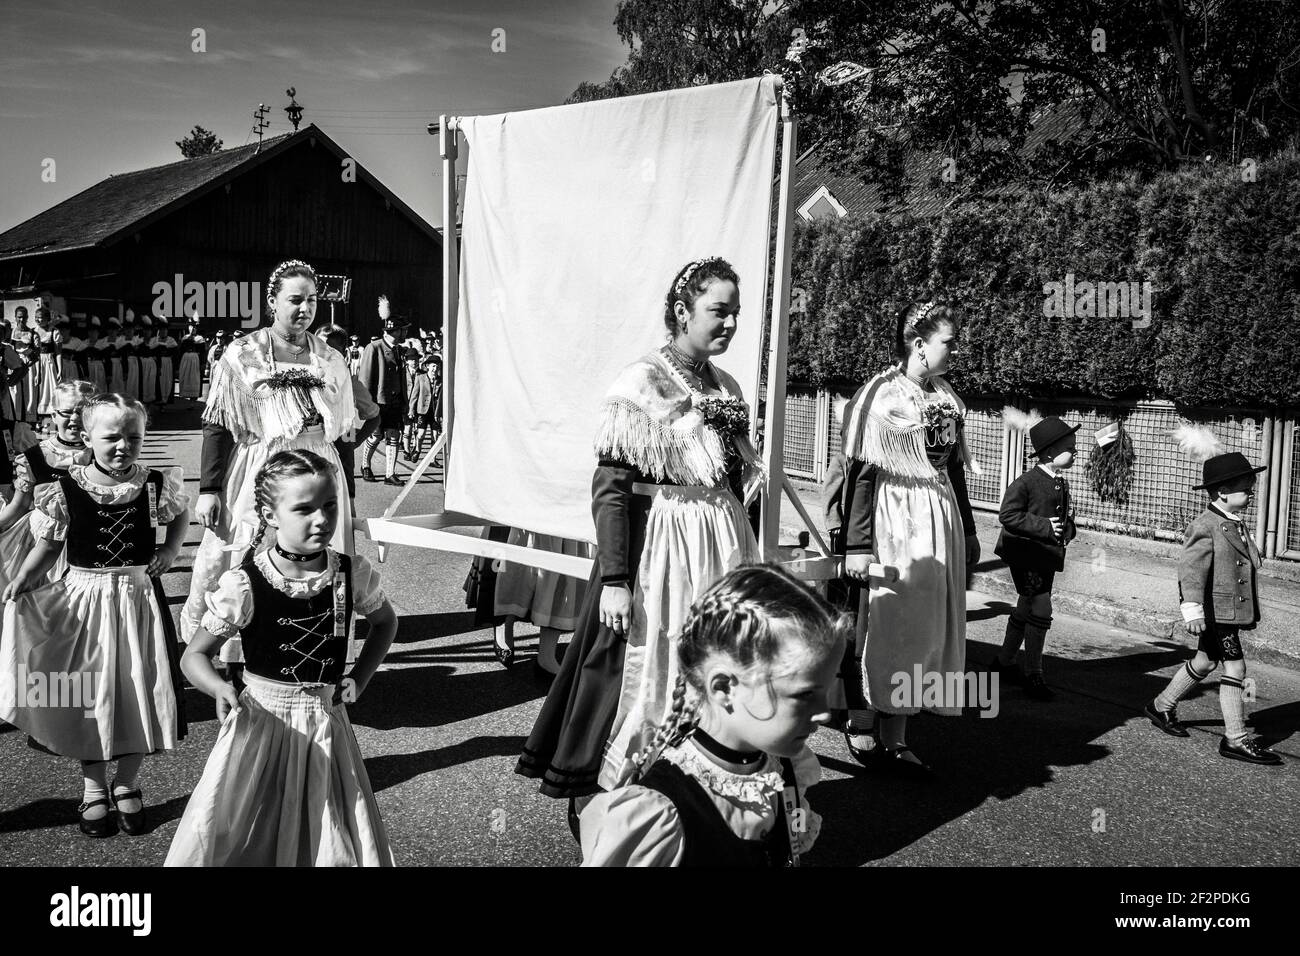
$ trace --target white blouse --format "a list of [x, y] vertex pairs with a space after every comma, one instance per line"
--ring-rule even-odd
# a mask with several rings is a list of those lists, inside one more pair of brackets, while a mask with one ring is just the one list
[[[660, 792], [634, 784], [595, 796], [581, 813], [581, 839], [584, 867], [654, 867], [679, 865], [685, 853], [684, 832], [675, 803]], [[681, 746], [667, 748], [659, 759], [668, 760], [701, 785], [735, 836], [748, 840], [763, 839], [776, 824], [784, 788], [779, 759], [770, 755], [754, 774], [736, 774], [719, 766], [689, 738]], [[820, 780], [821, 768], [814, 754], [805, 745], [793, 760], [797, 787], [807, 815], [805, 832], [799, 835], [795, 850], [802, 854], [810, 849], [820, 833], [822, 817], [806, 807], [805, 792]]]
[[[66, 446], [54, 436], [41, 441], [40, 446], [46, 461], [51, 467], [58, 469], [68, 469], [74, 464], [87, 465], [90, 460], [90, 452], [84, 445], [73, 447]], [[32, 493], [36, 483], [29, 467], [26, 455], [21, 454], [14, 456], [14, 488], [17, 493], [28, 494]]]
[[[52, 482], [37, 487], [31, 525], [33, 537], [64, 542], [68, 531], [69, 514], [65, 497], [59, 482]], [[141, 492], [150, 469], [140, 464], [132, 465], [133, 471], [128, 480], [116, 485], [104, 485], [92, 479], [89, 465], [75, 464], [70, 467], [69, 476], [98, 503], [117, 505], [135, 501]], [[184, 490], [182, 467], [159, 469], [165, 478], [158, 506], [158, 519], [160, 524], [167, 524], [184, 514], [189, 505], [190, 497]]]
[[[247, 574], [242, 568], [235, 568], [222, 574], [216, 589], [205, 594], [207, 609], [201, 622], [203, 628], [218, 638], [233, 638], [253, 617], [253, 593]], [[257, 568], [274, 588], [289, 597], [301, 599], [311, 597], [330, 585], [338, 565], [338, 554], [330, 548], [326, 567], [315, 575], [302, 579], [288, 579], [276, 569], [266, 550], [253, 557]], [[351, 577], [354, 613], [366, 616], [380, 609], [386, 601], [379, 574], [362, 555], [352, 557]]]

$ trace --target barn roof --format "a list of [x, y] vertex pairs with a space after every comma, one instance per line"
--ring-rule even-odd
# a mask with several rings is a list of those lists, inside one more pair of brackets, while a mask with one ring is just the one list
[[[313, 123], [295, 133], [287, 133], [266, 139], [259, 150], [256, 144], [218, 151], [209, 155], [135, 171], [113, 175], [0, 234], [0, 260], [42, 255], [113, 244], [275, 157], [304, 139], [315, 138], [344, 159], [348, 154]], [[441, 242], [441, 234], [358, 164], [358, 178], [373, 186], [425, 233]]]

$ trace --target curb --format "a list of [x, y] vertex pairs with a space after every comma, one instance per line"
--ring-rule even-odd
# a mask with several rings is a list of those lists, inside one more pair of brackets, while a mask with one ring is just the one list
[[[1075, 592], [1056, 590], [1052, 596], [1054, 609], [1087, 620], [1191, 646], [1189, 635], [1176, 633], [1181, 624], [1180, 619], [1136, 608], [1128, 608], [1089, 598]], [[1295, 649], [1279, 647], [1266, 638], [1261, 638], [1248, 631], [1241, 631], [1241, 641], [1248, 661], [1253, 660], [1293, 670], [1300, 670], [1300, 657]], [[975, 571], [970, 576], [970, 588], [1015, 602], [1017, 595], [1014, 585], [1008, 576], [994, 571]]]

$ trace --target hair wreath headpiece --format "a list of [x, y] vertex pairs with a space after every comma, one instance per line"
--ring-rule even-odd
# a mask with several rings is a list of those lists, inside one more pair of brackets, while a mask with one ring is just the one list
[[268, 291], [272, 288], [280, 277], [286, 272], [292, 268], [304, 268], [310, 272], [313, 277], [317, 276], [314, 268], [307, 263], [301, 260], [294, 259], [282, 262], [273, 270], [268, 281]]
[[693, 261], [687, 265], [675, 284], [673, 290], [674, 296], [682, 296], [689, 283], [695, 274], [703, 267], [708, 264], [720, 261], [720, 257], [712, 256]]

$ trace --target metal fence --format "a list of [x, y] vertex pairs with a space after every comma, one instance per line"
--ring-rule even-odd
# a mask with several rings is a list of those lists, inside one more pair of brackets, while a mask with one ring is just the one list
[[[1080, 424], [1077, 458], [1069, 478], [1078, 523], [1139, 537], [1179, 540], [1188, 522], [1206, 506], [1205, 492], [1191, 490], [1201, 480], [1201, 466], [1181, 453], [1171, 433], [1183, 421], [1208, 426], [1230, 451], [1240, 451], [1257, 465], [1273, 464], [1282, 475], [1275, 483], [1265, 472], [1246, 518], [1263, 544], [1265, 536], [1259, 509], [1268, 508], [1268, 526], [1278, 531], [1273, 556], [1300, 560], [1300, 409], [1282, 418], [1271, 442], [1268, 436], [1272, 422], [1262, 410], [1238, 409], [1181, 413], [1168, 402], [1081, 400], [1034, 400], [1023, 406]], [[973, 506], [996, 511], [1006, 485], [1034, 462], [1028, 440], [1009, 431], [1002, 418], [1002, 401], [967, 397], [966, 437], [974, 458], [980, 463], [981, 474], [967, 473], [968, 487]], [[828, 393], [792, 386], [788, 394], [785, 445], [788, 473], [819, 482], [840, 446], [841, 419], [852, 393]], [[1135, 458], [1128, 499], [1123, 506], [1099, 499], [1087, 477], [1087, 464], [1096, 447], [1092, 432], [1118, 417], [1134, 446]]]

